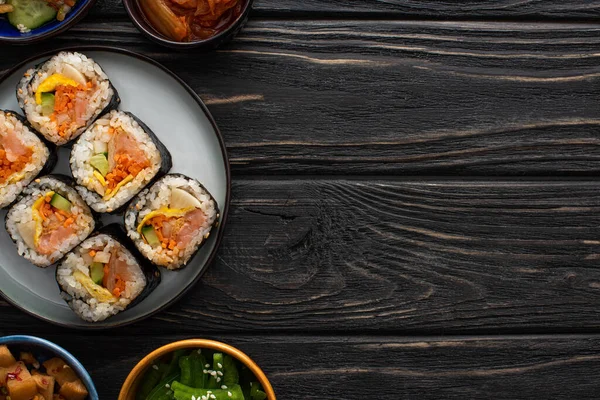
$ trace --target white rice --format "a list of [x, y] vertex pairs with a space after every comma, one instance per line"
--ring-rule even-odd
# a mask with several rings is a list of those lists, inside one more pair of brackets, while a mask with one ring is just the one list
[[26, 127], [14, 114], [0, 110], [0, 143], [2, 143], [4, 137], [10, 132], [15, 132], [20, 138], [22, 143], [33, 151], [31, 160], [19, 173], [15, 173], [8, 178], [6, 182], [0, 184], [0, 208], [4, 208], [14, 201], [21, 192], [41, 171], [49, 158], [50, 154], [48, 149], [37, 136]]
[[[70, 160], [73, 176], [81, 187], [76, 188], [87, 203], [97, 212], [112, 212], [125, 204], [153, 179], [160, 170], [162, 160], [159, 150], [150, 137], [132, 116], [124, 112], [115, 110], [97, 120], [90, 128], [83, 133], [73, 147]], [[108, 132], [110, 127], [122, 130], [131, 134], [138, 143], [139, 147], [146, 155], [150, 162], [150, 167], [144, 169], [130, 182], [122, 187], [119, 192], [107, 201], [102, 200], [105, 193], [105, 187], [94, 176], [94, 169], [89, 162], [94, 153], [93, 141], [109, 142], [111, 137]]]
[[[198, 181], [179, 175], [167, 175], [149, 188], [140, 193], [129, 207], [125, 215], [125, 223], [128, 235], [134, 242], [142, 254], [156, 264], [171, 269], [178, 269], [185, 266], [197, 249], [209, 235], [212, 228], [219, 216], [216, 203], [208, 191], [202, 187]], [[206, 219], [202, 227], [198, 230], [196, 235], [186, 248], [177, 252], [159, 247], [153, 247], [146, 243], [141, 234], [137, 232], [137, 225], [152, 211], [169, 205], [171, 188], [181, 188], [187, 191], [199, 200]]]
[[[68, 252], [88, 236], [95, 229], [95, 222], [90, 210], [75, 190], [63, 182], [50, 176], [46, 176], [35, 180], [35, 184], [29, 185], [24, 191], [24, 197], [11, 207], [6, 217], [6, 228], [10, 236], [15, 242], [19, 254], [39, 267], [47, 267], [59, 260]], [[56, 191], [72, 203], [71, 212], [75, 220], [74, 224], [77, 228], [78, 234], [72, 235], [62, 243], [60, 247], [50, 255], [41, 254], [28, 246], [20, 235], [17, 227], [19, 223], [26, 223], [32, 221], [32, 204], [49, 191]]]
[[[99, 234], [88, 239], [67, 255], [62, 263], [58, 266], [56, 276], [58, 282], [63, 291], [62, 295], [76, 314], [86, 321], [93, 322], [101, 321], [124, 310], [136, 298], [141, 294], [147, 283], [146, 278], [135, 257], [120, 243], [109, 235]], [[93, 249], [110, 253], [117, 252], [119, 259], [126, 262], [133, 279], [127, 282], [125, 290], [115, 303], [102, 303], [95, 298], [73, 277], [73, 273], [78, 270], [87, 276], [90, 276], [90, 262], [87, 258], [87, 254]]]
[[[34, 68], [28, 70], [18, 84], [17, 95], [19, 106], [23, 109], [30, 124], [50, 141], [58, 145], [62, 145], [75, 138], [84, 131], [87, 126], [109, 105], [115, 93], [111, 86], [108, 78], [97, 63], [81, 53], [69, 52], [61, 52], [36, 69]], [[93, 84], [92, 90], [86, 92], [88, 101], [87, 112], [84, 116], [86, 123], [82, 126], [73, 126], [64, 137], [58, 134], [58, 123], [51, 120], [50, 116], [43, 116], [42, 111], [42, 106], [35, 103], [35, 93], [39, 85], [52, 74], [62, 73], [64, 64], [69, 64], [84, 75], [87, 80]]]

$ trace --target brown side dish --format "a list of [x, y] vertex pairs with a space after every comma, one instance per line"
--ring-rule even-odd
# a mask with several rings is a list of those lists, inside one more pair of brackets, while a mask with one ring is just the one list
[[73, 370], [61, 358], [52, 358], [40, 363], [31, 352], [20, 352], [18, 360], [4, 344], [0, 349], [0, 400], [84, 400], [88, 398], [88, 392], [85, 386]]
[[243, 11], [246, 0], [138, 0], [140, 7], [151, 26], [163, 35], [172, 40], [182, 42], [190, 42], [204, 40], [216, 35], [225, 30], [236, 21]]

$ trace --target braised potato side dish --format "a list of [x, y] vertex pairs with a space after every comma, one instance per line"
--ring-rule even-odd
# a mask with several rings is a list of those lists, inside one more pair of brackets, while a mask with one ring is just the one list
[[85, 400], [88, 396], [88, 391], [71, 367], [59, 358], [50, 358], [41, 363], [29, 352], [19, 352], [17, 361], [16, 353], [12, 353], [4, 344], [0, 349], [0, 400]]

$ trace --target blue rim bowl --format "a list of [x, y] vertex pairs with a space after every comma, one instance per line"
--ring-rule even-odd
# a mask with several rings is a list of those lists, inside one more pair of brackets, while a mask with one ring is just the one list
[[27, 44], [36, 43], [47, 39], [67, 30], [84, 17], [97, 0], [77, 0], [76, 4], [68, 14], [64, 20], [59, 22], [55, 20], [46, 24], [27, 33], [22, 33], [10, 24], [6, 16], [0, 16], [0, 43], [11, 44]]
[[89, 393], [88, 400], [99, 400], [98, 393], [88, 372], [77, 359], [63, 348], [47, 340], [38, 337], [22, 335], [14, 335], [12, 336], [8, 336], [0, 337], [0, 345], [24, 345], [30, 347], [39, 347], [64, 360], [76, 373], [86, 387]]

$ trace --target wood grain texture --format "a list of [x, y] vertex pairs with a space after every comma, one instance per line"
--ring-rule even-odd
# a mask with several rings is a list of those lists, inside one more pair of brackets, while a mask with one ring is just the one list
[[280, 15], [298, 14], [310, 16], [324, 15], [329, 16], [366, 17], [379, 16], [387, 18], [397, 17], [455, 18], [554, 18], [558, 19], [577, 18], [591, 18], [596, 19], [600, 17], [600, 2], [595, 0], [589, 1], [576, 1], [564, 2], [553, 0], [538, 1], [534, 0], [495, 0], [491, 1], [481, 0], [453, 1], [430, 0], [305, 0], [256, 0], [254, 9], [258, 12]]
[[[600, 94], [600, 30], [596, 24], [555, 24], [356, 21], [306, 21], [252, 20], [238, 39], [215, 54], [174, 53], [149, 43], [128, 22], [83, 24], [39, 49], [78, 44], [116, 45], [141, 52], [165, 64], [192, 86], [207, 102], [225, 136], [235, 174], [269, 173], [359, 174], [512, 175], [597, 175], [600, 170], [600, 148], [597, 134], [600, 123], [600, 110], [596, 104]], [[31, 54], [28, 48], [16, 48], [0, 62], [0, 71]]]
[[[238, 180], [234, 181], [232, 207], [222, 246], [214, 263], [198, 285], [178, 304], [148, 320], [120, 331], [132, 334], [248, 332], [306, 333], [385, 332], [397, 334], [430, 334], [548, 332], [588, 332], [600, 328], [600, 184], [596, 182], [543, 182], [404, 180]], [[36, 334], [55, 331], [12, 308], [2, 308], [2, 322]]]
[[[338, 400], [363, 399], [368, 394], [377, 394], [376, 399], [513, 399], [517, 398], [564, 399], [593, 399], [600, 389], [599, 381], [593, 378], [593, 372], [600, 368], [600, 338], [596, 335], [584, 336], [474, 337], [420, 337], [408, 338], [379, 336], [375, 337], [279, 336], [245, 336], [220, 334], [209, 337], [237, 346], [259, 364], [270, 379], [280, 400], [334, 399]], [[189, 337], [184, 335], [131, 337], [118, 334], [78, 335], [67, 331], [67, 335], [46, 334], [42, 336], [67, 348], [87, 367], [99, 390], [101, 399], [116, 399], [120, 387], [131, 369], [143, 356], [156, 348], [173, 341]], [[203, 332], [196, 336], [207, 337]]]
[[[491, 1], [481, 0], [455, 1], [427, 0], [284, 0], [255, 0], [253, 8], [253, 16], [266, 16], [289, 17], [295, 16], [341, 18], [371, 18], [376, 17], [389, 19], [398, 18], [435, 18], [446, 19], [451, 18], [458, 19], [482, 18], [557, 19], [561, 20], [574, 19], [600, 19], [600, 1], [595, 0], [562, 2], [557, 0], [546, 0], [542, 1], [532, 0], [495, 0]], [[123, 15], [125, 11], [120, 0], [99, 0], [90, 13], [95, 16]]]
[[[42, 323], [0, 300], [0, 334], [34, 334], [51, 339], [74, 353], [89, 369], [104, 399], [114, 399], [128, 372], [143, 355], [168, 342], [191, 337], [207, 337], [235, 344], [257, 361], [269, 375], [280, 399], [358, 399], [373, 394], [382, 399], [595, 398], [600, 386], [594, 376], [600, 365], [600, 313], [600, 197], [599, 86], [600, 1], [471, 0], [460, 2], [425, 0], [256, 0], [250, 23], [238, 38], [216, 53], [177, 53], [149, 43], [129, 21], [119, 0], [99, 0], [87, 19], [68, 32], [35, 47], [34, 52], [75, 45], [115, 45], [148, 55], [173, 70], [204, 98], [224, 134], [234, 171], [233, 200], [229, 223], [218, 257], [202, 280], [181, 302], [143, 322], [110, 332], [77, 332]], [[0, 56], [0, 73], [33, 54], [33, 47], [11, 47]]]

